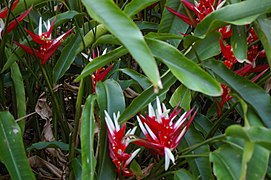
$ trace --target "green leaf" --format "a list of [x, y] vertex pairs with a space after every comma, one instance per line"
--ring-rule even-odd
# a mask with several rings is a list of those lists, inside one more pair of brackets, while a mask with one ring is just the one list
[[255, 27], [256, 32], [264, 47], [265, 52], [269, 63], [269, 66], [271, 66], [271, 32], [270, 33], [271, 25], [271, 20], [265, 15], [261, 15], [255, 22]]
[[82, 156], [82, 179], [90, 179], [90, 180], [94, 179], [95, 172], [96, 160], [94, 156], [94, 137], [95, 129], [94, 108], [94, 104], [95, 98], [93, 95], [89, 95], [89, 96], [86, 101], [82, 114], [82, 121], [80, 137], [81, 138]]
[[91, 17], [103, 24], [111, 33], [119, 39], [128, 50], [140, 66], [145, 74], [149, 77], [155, 88], [161, 87], [161, 82], [157, 65], [152, 55], [150, 50], [145, 42], [142, 34], [134, 22], [123, 12], [119, 9], [113, 1], [102, 0], [90, 1], [84, 0], [82, 1]]
[[109, 155], [109, 150], [107, 142], [108, 142], [107, 132], [105, 123], [104, 118], [104, 110], [107, 110], [108, 114], [112, 117], [114, 112], [117, 113], [118, 111], [123, 112], [125, 108], [125, 101], [123, 93], [121, 88], [119, 84], [115, 81], [111, 79], [109, 79], [104, 82], [98, 82], [96, 86], [96, 92], [98, 103], [100, 110], [100, 121], [101, 125], [100, 136], [99, 148], [98, 165], [98, 175], [97, 179], [103, 180], [106, 179], [115, 179], [116, 173], [114, 170], [114, 166]]
[[151, 84], [146, 77], [146, 76], [143, 75], [134, 70], [126, 68], [122, 69], [119, 70], [133, 79], [144, 89], [146, 89], [151, 86]]
[[174, 172], [174, 180], [196, 180], [196, 179], [190, 172], [185, 169], [181, 169], [179, 170]]
[[[207, 137], [208, 134], [212, 129], [214, 125], [214, 123], [209, 119], [205, 116], [199, 113], [198, 112], [193, 121], [193, 123], [196, 129], [202, 133], [204, 137]], [[215, 134], [215, 135], [219, 135], [222, 134], [220, 130], [217, 130]]]
[[24, 147], [21, 130], [15, 121], [12, 115], [7, 111], [4, 111], [0, 112], [0, 140], [1, 138], [0, 145], [0, 159], [5, 165], [8, 170], [10, 175], [12, 179], [21, 179], [19, 180], [28, 179], [35, 179], [31, 169], [28, 162], [24, 149]]
[[131, 17], [135, 15], [144, 9], [153, 4], [159, 1], [160, 0], [132, 0], [131, 2], [126, 5], [123, 11], [129, 16]]
[[226, 130], [225, 134], [228, 136], [234, 137], [241, 138], [247, 141], [255, 143], [271, 151], [271, 129], [268, 129], [264, 127], [242, 127], [238, 125], [233, 125], [229, 127]]
[[247, 39], [246, 30], [245, 26], [239, 26], [233, 25], [232, 28], [231, 45], [233, 49], [234, 54], [237, 59], [242, 61], [247, 59]]
[[271, 117], [271, 99], [270, 97], [262, 88], [243, 77], [240, 76], [234, 73], [230, 70], [226, 68], [224, 64], [218, 61], [214, 60], [208, 60], [203, 62], [203, 64], [207, 66], [209, 68], [218, 76], [228, 85], [235, 91], [247, 102], [253, 107], [261, 118], [263, 122], [266, 126], [270, 128], [271, 126], [271, 122], [269, 117]]
[[75, 177], [75, 179], [82, 179], [82, 166], [81, 157], [77, 158], [74, 158], [72, 161], [72, 166]]
[[79, 52], [78, 46], [79, 42], [80, 44], [81, 38], [79, 33], [76, 33], [76, 34], [65, 47], [64, 47], [60, 56], [56, 63], [56, 64], [53, 70], [53, 82], [56, 83], [65, 73], [73, 62], [76, 56]]
[[[182, 33], [185, 34], [189, 26], [189, 25], [185, 23], [185, 22], [175, 15], [170, 12], [165, 8], [164, 9], [162, 14], [162, 18], [160, 22], [158, 32], [161, 33], [170, 33], [174, 34], [179, 35]], [[183, 6], [180, 0], [169, 0], [171, 1], [166, 1], [165, 7], [166, 6], [167, 6], [181, 13], [185, 13]], [[170, 40], [169, 42], [176, 47], [177, 47], [181, 40]], [[181, 35], [180, 37], [182, 37]]]
[[180, 104], [179, 106], [183, 108], [186, 112], [187, 111], [190, 109], [191, 97], [191, 91], [184, 86], [185, 85], [180, 85], [175, 91], [171, 97], [169, 102], [172, 107], [175, 107], [179, 102]]
[[[204, 179], [202, 180], [209, 179], [207, 180], [213, 179], [211, 172], [211, 164], [209, 158], [210, 157], [197, 157], [199, 158], [191, 159], [187, 159], [189, 166], [191, 169], [191, 170], [196, 177], [200, 177], [200, 179]], [[202, 135], [193, 127], [191, 126], [186, 133], [183, 140], [181, 140], [186, 142], [188, 146], [191, 146], [199, 143], [203, 141], [204, 141], [204, 139]], [[208, 145], [204, 145], [191, 152], [193, 155], [200, 154], [209, 154], [210, 152], [209, 147]]]
[[256, 145], [254, 151], [254, 152], [250, 160], [250, 162], [248, 162], [246, 173], [246, 179], [249, 180], [261, 179], [265, 179], [266, 174], [268, 166], [269, 157], [270, 155], [270, 151], [266, 149]]
[[97, 57], [94, 61], [92, 61], [86, 65], [86, 66], [82, 71], [80, 75], [74, 80], [77, 82], [81, 80], [81, 79], [89, 75], [99, 68], [100, 68], [115, 60], [116, 60], [120, 57], [128, 53], [127, 49], [121, 46], [122, 47], [117, 48], [102, 56]]
[[[20, 71], [18, 64], [16, 62], [12, 64], [10, 68], [11, 68], [11, 76], [13, 83], [13, 84], [15, 91], [16, 100], [17, 114], [18, 118], [20, 118], [26, 115], [26, 101], [24, 84], [21, 72]], [[22, 132], [24, 132], [25, 126], [25, 119], [21, 120], [18, 123], [20, 127]]]
[[248, 1], [244, 1], [223, 7], [213, 12], [204, 18], [196, 27], [194, 35], [200, 37], [202, 37], [209, 32], [213, 31], [228, 24], [241, 25], [245, 25], [249, 24], [255, 20], [258, 16], [265, 13], [270, 12], [271, 8], [271, 1], [269, 0], [261, 0], [260, 3], [258, 1], [246, 0]]
[[219, 179], [230, 180], [234, 180], [239, 179], [240, 174], [241, 160], [242, 151], [241, 150], [229, 145], [221, 145], [220, 148], [211, 153], [210, 154], [210, 159], [213, 164], [213, 169], [215, 176]]
[[130, 165], [130, 170], [137, 176], [142, 176], [143, 175], [140, 165], [134, 160], [133, 160]]
[[[29, 147], [27, 148], [27, 152], [30, 152], [34, 150], [41, 150], [47, 148], [58, 148], [62, 150], [67, 151], [69, 150], [69, 144], [64, 143], [59, 141], [51, 141], [49, 142], [38, 142], [33, 144]], [[76, 148], [77, 151], [80, 152], [80, 150]]]
[[186, 56], [186, 57], [190, 58], [189, 59], [202, 61], [220, 54], [220, 46], [219, 42], [221, 35], [221, 34], [217, 32], [214, 32], [209, 34], [203, 39], [201, 39], [195, 42], [195, 43], [192, 47], [192, 48]]
[[163, 86], [164, 86], [162, 90], [158, 91], [160, 92], [156, 94], [153, 92], [153, 88], [152, 86], [147, 89], [138, 96], [132, 102], [125, 110], [121, 115], [119, 119], [120, 123], [123, 123], [127, 121], [135, 115], [150, 103], [158, 96], [167, 92], [171, 86], [175, 83], [176, 79], [170, 72], [167, 72], [162, 78]]
[[185, 57], [179, 50], [165, 42], [153, 39], [146, 39], [147, 42], [154, 56], [162, 60], [169, 68], [174, 75], [188, 88], [192, 90], [201, 92], [207, 95], [214, 96], [220, 96], [222, 93], [222, 89], [219, 83], [211, 76], [194, 62]]

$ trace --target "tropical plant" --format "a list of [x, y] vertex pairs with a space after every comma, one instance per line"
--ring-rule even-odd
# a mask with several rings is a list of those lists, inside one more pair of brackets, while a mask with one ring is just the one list
[[121, 0], [69, 0], [65, 1], [37, 0], [6, 0], [0, 2], [0, 152], [0, 179], [149, 179], [271, 179], [271, 162], [269, 157], [271, 148], [271, 100], [270, 96], [271, 34], [271, 0], [256, 1], [250, 0]]

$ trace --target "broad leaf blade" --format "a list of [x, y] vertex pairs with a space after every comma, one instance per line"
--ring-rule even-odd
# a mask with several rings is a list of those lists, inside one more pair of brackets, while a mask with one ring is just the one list
[[[189, 166], [191, 169], [191, 170], [195, 176], [199, 177], [204, 180], [207, 179], [209, 180], [212, 179], [211, 168], [211, 164], [208, 156], [206, 157], [200, 157], [193, 159], [187, 159]], [[203, 141], [204, 141], [204, 139], [200, 132], [199, 132], [192, 126], [191, 126], [186, 133], [183, 140], [184, 141], [186, 142], [188, 146], [191, 146], [199, 143]], [[209, 146], [207, 145], [205, 145], [198, 148], [191, 153], [192, 154], [196, 155], [197, 154], [209, 154], [210, 152]]]
[[155, 56], [162, 60], [169, 68], [174, 75], [188, 88], [192, 90], [201, 92], [207, 95], [214, 96], [219, 96], [223, 93], [219, 83], [211, 76], [194, 62], [185, 57], [179, 50], [165, 42], [153, 39], [146, 39], [147, 42], [154, 56]]
[[242, 151], [233, 147], [229, 145], [224, 145], [210, 154], [210, 160], [212, 160], [214, 173], [218, 179], [222, 179], [233, 180], [239, 179], [240, 174], [241, 160]]
[[132, 101], [132, 102], [125, 110], [121, 115], [119, 120], [120, 120], [121, 123], [123, 123], [127, 121], [132, 117], [135, 115], [150, 103], [154, 100], [156, 96], [158, 96], [167, 92], [171, 86], [175, 83], [176, 79], [169, 71], [165, 76], [162, 77], [163, 86], [164, 86], [162, 90], [160, 90], [158, 94], [153, 93], [153, 87], [150, 87], [147, 89]]
[[1, 160], [6, 166], [12, 179], [22, 179], [20, 180], [27, 179], [35, 179], [30, 167], [25, 153], [23, 141], [21, 131], [19, 127], [16, 123], [13, 117], [9, 112], [5, 111], [4, 112], [0, 112], [0, 140], [1, 138], [0, 145], [0, 158]]
[[271, 126], [271, 120], [270, 122], [271, 113], [270, 108], [271, 110], [271, 99], [270, 97], [262, 88], [248, 80], [234, 73], [230, 70], [226, 68], [224, 64], [218, 61], [214, 60], [206, 60], [208, 61], [204, 61], [204, 65], [205, 65], [209, 68], [218, 76], [228, 85], [235, 91], [247, 102], [257, 111], [258, 115], [262, 118], [263, 122], [266, 126], [270, 128]]
[[125, 6], [124, 11], [128, 16], [132, 17], [132, 16], [137, 14], [138, 13], [142, 10], [155, 3], [159, 1], [160, 0], [133, 0]]
[[102, 23], [103, 23], [106, 28], [115, 36], [119, 39], [128, 50], [140, 66], [145, 74], [149, 77], [155, 88], [161, 87], [161, 82], [157, 65], [153, 57], [149, 48], [144, 40], [143, 36], [138, 28], [134, 22], [123, 12], [119, 9], [113, 1], [101, 0], [91, 1], [84, 0], [82, 1], [91, 17]]
[[[181, 19], [170, 12], [165, 8], [164, 8], [161, 21], [160, 22], [158, 32], [161, 33], [170, 33], [178, 35], [182, 36], [181, 35], [181, 33], [185, 34], [189, 26], [188, 24], [187, 24], [182, 20]], [[169, 0], [171, 1], [166, 1], [165, 7], [166, 6], [167, 6], [181, 13], [185, 13], [183, 6], [180, 0]], [[170, 40], [171, 44], [177, 47], [181, 40]]]
[[256, 32], [264, 47], [265, 52], [269, 63], [269, 66], [271, 66], [271, 33], [270, 31], [271, 27], [271, 22], [270, 18], [269, 18], [264, 15], [263, 15], [256, 20], [255, 24], [256, 29], [255, 27]]
[[94, 105], [95, 97], [91, 95], [87, 98], [82, 114], [82, 121], [80, 139], [81, 137], [82, 155], [82, 178], [85, 179], [90, 179], [90, 180], [94, 179], [96, 160], [94, 156], [94, 136], [95, 130], [94, 109]]
[[228, 24], [228, 23], [236, 25], [246, 25], [254, 21], [258, 16], [267, 12], [270, 12], [271, 8], [271, 1], [269, 0], [261, 0], [260, 2], [256, 1], [248, 0], [247, 1], [243, 1], [239, 3], [231, 4], [233, 5], [228, 5], [220, 9], [215, 11], [204, 18], [197, 26], [195, 30], [195, 36], [202, 37], [209, 32], [213, 31]]

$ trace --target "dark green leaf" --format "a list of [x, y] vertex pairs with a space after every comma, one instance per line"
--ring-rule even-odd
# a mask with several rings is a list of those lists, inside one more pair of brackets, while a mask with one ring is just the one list
[[243, 1], [239, 3], [231, 4], [233, 5], [228, 5], [224, 7], [213, 12], [204, 18], [197, 26], [195, 30], [195, 36], [202, 37], [207, 34], [207, 33], [215, 30], [228, 24], [241, 25], [246, 25], [254, 21], [258, 16], [267, 12], [270, 12], [271, 8], [271, 1], [269, 0], [261, 0], [260, 3], [258, 1], [246, 0], [248, 1]]
[[35, 179], [31, 169], [28, 162], [25, 152], [24, 147], [21, 130], [17, 123], [15, 121], [12, 115], [7, 111], [3, 111], [1, 112], [0, 113], [0, 140], [1, 138], [0, 145], [0, 159], [5, 165], [12, 179], [18, 179], [22, 180], [24, 179], [28, 179], [30, 180]]
[[94, 104], [95, 98], [92, 94], [87, 98], [82, 114], [82, 121], [80, 137], [81, 138], [82, 156], [82, 179], [90, 179], [90, 180], [94, 179], [96, 160], [94, 156], [94, 137], [95, 129], [94, 108]]
[[146, 39], [147, 42], [154, 56], [162, 60], [169, 68], [174, 75], [188, 88], [195, 91], [198, 91], [211, 96], [219, 96], [222, 94], [222, 90], [220, 84], [211, 76], [194, 62], [184, 56], [179, 50], [165, 42], [153, 39]]
[[204, 65], [205, 65], [209, 68], [218, 76], [228, 85], [235, 91], [247, 102], [257, 111], [258, 115], [262, 118], [263, 122], [267, 127], [271, 127], [271, 122], [269, 117], [271, 117], [271, 99], [270, 97], [262, 88], [248, 80], [234, 73], [230, 70], [222, 63], [218, 61], [214, 60], [206, 60], [208, 61], [204, 61]]
[[113, 1], [104, 0], [96, 1], [90, 1], [84, 0], [82, 1], [91, 17], [103, 24], [111, 33], [119, 39], [128, 50], [140, 66], [144, 72], [150, 79], [156, 88], [161, 86], [161, 82], [158, 69], [155, 60], [152, 55], [150, 50], [145, 42], [142, 34], [134, 22], [123, 12], [119, 9]]

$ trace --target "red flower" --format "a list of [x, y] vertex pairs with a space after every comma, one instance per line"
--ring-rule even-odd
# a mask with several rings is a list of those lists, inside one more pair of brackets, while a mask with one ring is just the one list
[[[190, 111], [183, 113], [179, 119], [173, 122], [180, 113], [182, 111], [176, 107], [170, 115], [169, 114], [170, 110], [166, 108], [162, 102], [162, 108], [158, 97], [157, 98], [157, 109], [155, 112], [151, 104], [148, 105], [149, 114], [145, 117], [141, 115], [137, 118], [140, 127], [142, 131], [146, 138], [147, 139], [135, 139], [133, 142], [138, 145], [143, 146], [148, 149], [149, 149], [151, 153], [155, 155], [158, 154], [165, 157], [165, 170], [169, 169], [170, 159], [174, 164], [175, 158], [171, 151], [176, 148], [188, 129], [196, 114], [196, 112], [192, 108]], [[193, 111], [194, 111], [193, 115], [189, 118], [189, 117]]]
[[[99, 68], [95, 71], [94, 75], [93, 73], [91, 77], [92, 83], [92, 92], [95, 93], [95, 91], [96, 85], [98, 81], [103, 81], [106, 77], [107, 75], [111, 70], [113, 66], [114, 65], [111, 65], [106, 68], [102, 67], [104, 68]], [[93, 61], [97, 56], [94, 51], [93, 49], [92, 54], [92, 58], [85, 54], [86, 53], [81, 53], [84, 57], [90, 61]], [[108, 49], [105, 49], [102, 54], [102, 55], [106, 54], [106, 50]], [[99, 50], [98, 52], [98, 57], [99, 55]]]
[[130, 140], [129, 141], [129, 136], [134, 135], [135, 131], [136, 131], [136, 127], [132, 128], [134, 129], [129, 129], [125, 135], [126, 124], [125, 124], [121, 127], [118, 123], [118, 119], [120, 115], [118, 111], [117, 116], [114, 112], [113, 117], [113, 121], [107, 112], [105, 110], [105, 119], [107, 126], [108, 135], [109, 143], [109, 148], [110, 156], [112, 160], [115, 165], [116, 169], [115, 169], [119, 176], [121, 174], [125, 177], [133, 176], [133, 174], [127, 167], [140, 150], [141, 149], [138, 149], [131, 154], [125, 153], [126, 149], [129, 144]]
[[[29, 8], [29, 9], [22, 14], [17, 18], [8, 23], [5, 33], [9, 33], [10, 32], [15, 28], [17, 27], [18, 23], [22, 21], [29, 13], [32, 9], [32, 7]], [[2, 38], [4, 27], [5, 29], [5, 25], [3, 19], [4, 18], [6, 18], [8, 13], [8, 7], [4, 8], [0, 13], [0, 39]], [[15, 0], [11, 7], [11, 10], [14, 10], [17, 5], [19, 1], [20, 0]]]
[[191, 10], [196, 14], [196, 18], [195, 19], [191, 19], [187, 16], [180, 13], [169, 7], [166, 7], [169, 11], [180, 18], [188, 24], [191, 25], [195, 26], [194, 27], [200, 22], [209, 14], [213, 12], [214, 10], [218, 9], [223, 6], [226, 1], [218, 1], [216, 8], [215, 5], [215, 1], [213, 0], [200, 0], [198, 4], [195, 0], [195, 5], [191, 3], [187, 0], [181, 0], [181, 1], [187, 8]]
[[30, 35], [34, 42], [35, 42], [40, 45], [40, 46], [39, 50], [35, 49], [34, 48], [34, 52], [31, 47], [23, 45], [19, 43], [14, 42], [28, 53], [31, 54], [35, 54], [38, 58], [42, 59], [41, 64], [45, 64], [50, 57], [51, 57], [61, 44], [61, 43], [68, 35], [74, 29], [71, 29], [66, 32], [60, 36], [55, 39], [51, 39], [51, 36], [55, 20], [51, 23], [53, 24], [51, 26], [49, 20], [48, 23], [44, 23], [47, 30], [47, 32], [42, 33], [42, 18], [40, 18], [39, 27], [39, 33], [38, 35], [26, 29], [25, 29], [28, 34]]

